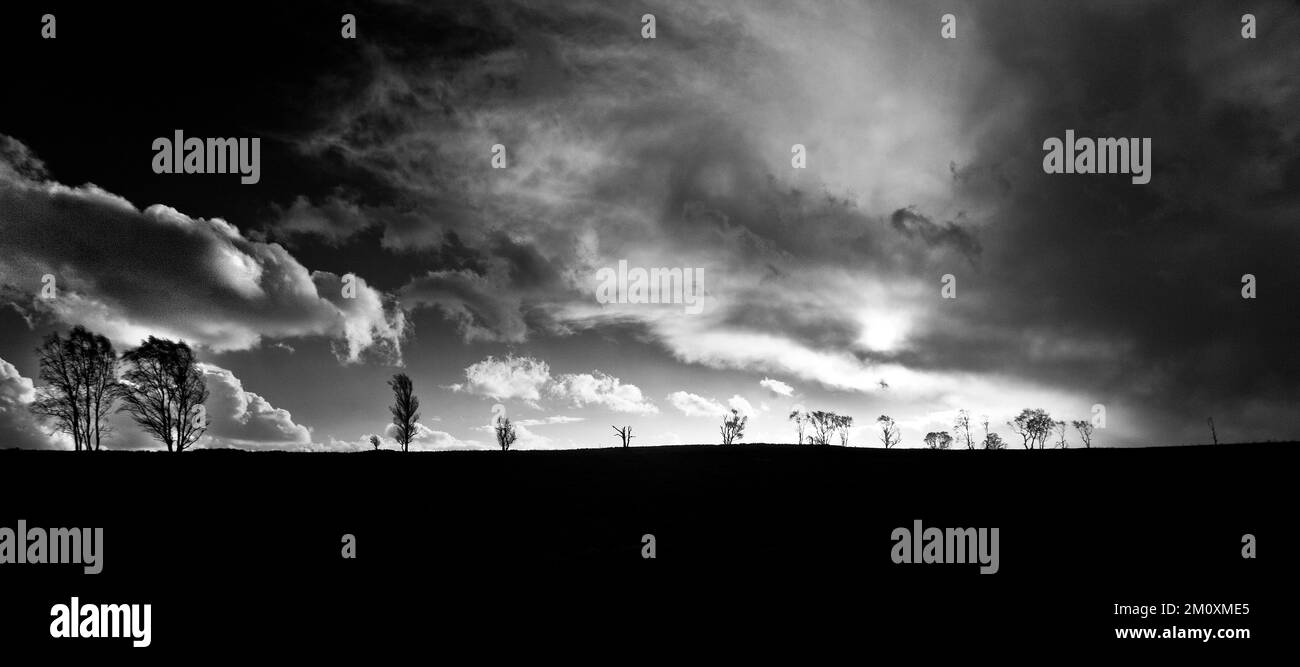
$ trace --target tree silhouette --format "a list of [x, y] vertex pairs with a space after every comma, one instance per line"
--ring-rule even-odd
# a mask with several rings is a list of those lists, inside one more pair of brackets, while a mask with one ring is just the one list
[[1080, 437], [1086, 448], [1090, 448], [1092, 435], [1094, 428], [1091, 422], [1087, 420], [1075, 420], [1070, 423], [1079, 433]]
[[901, 437], [895, 421], [890, 417], [886, 415], [881, 415], [877, 420], [882, 432], [881, 438], [885, 448], [887, 449], [899, 444]]
[[1208, 417], [1207, 422], [1212, 434], [1213, 444], [1218, 445], [1219, 443], [1217, 437], [1217, 433], [1214, 422], [1213, 417]]
[[123, 405], [119, 410], [127, 413], [147, 432], [166, 446], [167, 450], [179, 453], [193, 445], [206, 430], [207, 422], [203, 406], [209, 395], [194, 353], [186, 343], [150, 337], [138, 347], [125, 353], [122, 357], [127, 369], [123, 376]]
[[959, 411], [954, 424], [955, 439], [959, 442], [965, 444], [968, 449], [975, 449], [975, 444], [973, 435], [971, 429], [971, 421], [969, 413], [963, 409]]
[[739, 410], [732, 408], [730, 416], [724, 416], [721, 428], [722, 444], [727, 445], [733, 444], [734, 441], [742, 439], [745, 426], [747, 422], [748, 416], [739, 414]]
[[514, 424], [510, 421], [508, 417], [501, 415], [497, 419], [494, 426], [495, 433], [498, 444], [503, 451], [507, 451], [517, 438]]
[[837, 414], [824, 411], [812, 411], [807, 417], [809, 422], [813, 428], [813, 432], [809, 439], [810, 444], [817, 445], [829, 445], [832, 434], [836, 427]]
[[805, 411], [796, 410], [790, 411], [789, 419], [794, 422], [797, 428], [798, 440], [798, 444], [804, 444], [804, 431], [810, 415]]
[[836, 415], [836, 425], [840, 438], [841, 446], [848, 446], [849, 431], [853, 423], [853, 418], [850, 416], [844, 416]]
[[1036, 409], [1032, 411], [1033, 416], [1030, 422], [1031, 429], [1037, 440], [1039, 449], [1043, 449], [1045, 445], [1046, 440], [1055, 426], [1056, 422], [1047, 411], [1040, 409]]
[[117, 357], [110, 342], [102, 335], [95, 334], [80, 326], [75, 326], [65, 340], [56, 333], [50, 334], [37, 349], [40, 370], [39, 377], [45, 384], [37, 390], [37, 399], [29, 406], [33, 413], [54, 420], [55, 430], [72, 435], [75, 451], [100, 450], [102, 437], [111, 431], [103, 422], [122, 392], [117, 380]]
[[1012, 420], [1006, 423], [1016, 435], [1022, 437], [1022, 445], [1024, 449], [1031, 449], [1030, 441], [1031, 433], [1029, 426], [1029, 418], [1027, 415], [1028, 409]]
[[1057, 448], [1068, 448], [1068, 444], [1066, 439], [1068, 424], [1064, 421], [1055, 421], [1053, 425], [1058, 437]]
[[369, 436], [369, 441], [372, 446], [374, 450], [379, 450], [381, 445], [381, 441], [379, 436], [373, 434]]
[[940, 432], [931, 432], [926, 434], [924, 441], [927, 447], [931, 449], [949, 449], [954, 438], [945, 430]]
[[989, 450], [1000, 450], [1005, 448], [1006, 444], [998, 433], [987, 433], [984, 440], [983, 445], [984, 449]]
[[612, 426], [613, 430], [617, 433], [621, 441], [623, 449], [629, 447], [630, 441], [633, 437], [630, 426], [626, 426], [621, 429]]
[[411, 379], [405, 374], [400, 373], [394, 375], [389, 382], [394, 394], [394, 404], [390, 406], [392, 421], [396, 428], [394, 437], [403, 452], [408, 452], [410, 444], [417, 435], [417, 423], [420, 416], [419, 411], [419, 400], [413, 393], [413, 385]]
[[1037, 445], [1041, 450], [1045, 441], [1056, 423], [1044, 409], [1025, 409], [1013, 420], [1006, 423], [1018, 435], [1022, 437], [1024, 449], [1032, 449]]

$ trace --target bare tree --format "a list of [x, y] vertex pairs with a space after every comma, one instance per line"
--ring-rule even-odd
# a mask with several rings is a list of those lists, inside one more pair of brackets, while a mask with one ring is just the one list
[[1219, 443], [1217, 437], [1217, 430], [1216, 432], [1214, 421], [1212, 417], [1207, 418], [1207, 422], [1211, 431], [1214, 445], [1218, 445]]
[[1013, 432], [1022, 437], [1024, 449], [1032, 449], [1036, 446], [1040, 449], [1056, 423], [1044, 409], [1025, 409], [1013, 420], [1006, 423], [1012, 428]]
[[900, 433], [895, 421], [890, 417], [886, 415], [881, 415], [877, 420], [882, 432], [881, 438], [885, 448], [888, 449], [900, 443]]
[[406, 374], [400, 373], [395, 375], [389, 380], [389, 385], [394, 391], [394, 404], [390, 406], [395, 432], [394, 437], [403, 452], [408, 452], [410, 444], [415, 438], [418, 432], [417, 423], [420, 417], [419, 411], [419, 399], [413, 393], [413, 385], [411, 379]]
[[1087, 420], [1075, 420], [1070, 423], [1079, 433], [1082, 441], [1085, 445], [1085, 448], [1090, 448], [1092, 435], [1094, 428], [1091, 422]]
[[841, 446], [848, 446], [849, 431], [853, 423], [853, 418], [850, 416], [841, 416], [837, 415], [837, 427], [840, 438]]
[[626, 426], [621, 429], [616, 427], [611, 427], [618, 435], [621, 441], [623, 449], [629, 447], [630, 441], [633, 437], [630, 426]]
[[373, 435], [373, 434], [369, 436], [369, 441], [372, 446], [374, 450], [379, 450], [381, 445], [381, 440], [378, 435]]
[[168, 451], [179, 453], [193, 445], [207, 429], [207, 420], [202, 406], [209, 394], [194, 353], [186, 343], [150, 337], [141, 346], [125, 353], [122, 357], [127, 369], [122, 378], [124, 390], [122, 411], [130, 414], [136, 423], [167, 447]]
[[969, 413], [963, 409], [959, 411], [954, 424], [955, 439], [960, 443], [964, 443], [968, 449], [975, 449], [975, 441], [971, 429], [971, 421]]
[[1032, 433], [1030, 426], [1030, 420], [1029, 409], [1024, 409], [1022, 413], [1012, 420], [1006, 423], [1016, 435], [1022, 437], [1022, 444], [1024, 449], [1031, 449], [1032, 445], [1031, 441]]
[[824, 411], [814, 411], [808, 414], [808, 419], [814, 429], [809, 441], [811, 445], [829, 445], [836, 426], [838, 416], [833, 413]]
[[72, 436], [75, 450], [99, 450], [103, 436], [111, 431], [104, 421], [122, 392], [117, 380], [118, 368], [117, 357], [110, 342], [102, 335], [95, 334], [80, 326], [75, 326], [65, 340], [55, 333], [48, 336], [37, 350], [40, 368], [39, 377], [45, 384], [37, 389], [37, 399], [29, 406], [33, 413], [54, 420], [55, 430]]
[[742, 439], [744, 430], [748, 417], [747, 415], [741, 415], [738, 410], [732, 408], [730, 417], [724, 416], [721, 428], [722, 444], [727, 445], [733, 444], [734, 441]]
[[805, 426], [808, 422], [809, 416], [807, 412], [795, 409], [789, 415], [789, 419], [794, 422], [797, 428], [798, 444], [804, 444], [804, 436]]
[[1068, 448], [1068, 444], [1066, 439], [1068, 424], [1064, 421], [1056, 421], [1052, 424], [1058, 437], [1057, 448]]
[[498, 444], [503, 451], [507, 451], [517, 438], [515, 427], [508, 417], [502, 415], [497, 418], [494, 428], [495, 433]]
[[1037, 440], [1039, 449], [1043, 449], [1045, 445], [1046, 440], [1049, 436], [1056, 423], [1047, 411], [1040, 409], [1036, 409], [1032, 411], [1033, 417], [1029, 423]]

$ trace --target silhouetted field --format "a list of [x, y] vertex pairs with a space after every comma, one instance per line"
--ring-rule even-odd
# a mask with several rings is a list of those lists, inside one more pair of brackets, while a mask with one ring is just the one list
[[[568, 632], [577, 624], [617, 625], [627, 632], [665, 633], [709, 627], [723, 636], [815, 630], [834, 644], [868, 633], [922, 633], [942, 616], [945, 636], [994, 643], [1075, 642], [1081, 633], [1104, 642], [1113, 603], [1138, 600], [1250, 602], [1256, 611], [1249, 628], [1279, 623], [1284, 605], [1268, 598], [1295, 559], [1284, 543], [1291, 531], [1296, 442], [1142, 449], [945, 451], [768, 445], [642, 447], [555, 451], [289, 453], [197, 450], [185, 453], [0, 451], [0, 525], [104, 526], [105, 573], [90, 578], [65, 568], [0, 568], [0, 585], [33, 610], [76, 592], [158, 600], [157, 643], [210, 641], [212, 625], [243, 617], [242, 637], [334, 637], [345, 643], [380, 633], [412, 638], [435, 627], [439, 636], [487, 632], [499, 613], [528, 628]], [[976, 565], [901, 565], [890, 562], [891, 531], [919, 519], [929, 526], [1000, 528], [1001, 567], [996, 575], [980, 575]], [[13, 611], [5, 626], [43, 633], [48, 614]], [[310, 618], [289, 617], [267, 598], [291, 600], [313, 610]], [[1262, 557], [1241, 559], [1241, 535], [1256, 534]], [[340, 558], [340, 538], [349, 532], [357, 538], [357, 560]], [[642, 559], [642, 535], [656, 536], [656, 559]]]

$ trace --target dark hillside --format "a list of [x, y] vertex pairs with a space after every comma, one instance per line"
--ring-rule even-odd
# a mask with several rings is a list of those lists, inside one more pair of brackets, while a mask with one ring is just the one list
[[[99, 591], [156, 601], [158, 644], [209, 638], [229, 604], [237, 606], [243, 634], [301, 632], [307, 637], [406, 623], [475, 632], [501, 613], [528, 627], [639, 619], [640, 624], [688, 619], [746, 626], [776, 622], [915, 633], [942, 622], [949, 636], [989, 637], [990, 625], [1042, 640], [1111, 632], [1113, 604], [1132, 602], [1251, 602], [1256, 610], [1248, 625], [1261, 634], [1283, 614], [1269, 599], [1293, 558], [1284, 555], [1294, 497], [1295, 442], [1211, 447], [1045, 451], [924, 451], [773, 445], [650, 447], [569, 451], [307, 454], [199, 450], [176, 456], [158, 452], [0, 452], [0, 526], [101, 526], [105, 528], [104, 572], [83, 576], [75, 566], [0, 567], [4, 587], [35, 609], [69, 595]], [[926, 527], [999, 527], [999, 572], [980, 576], [977, 565], [893, 564], [891, 531], [920, 519]], [[240, 598], [270, 586], [320, 612], [303, 619], [275, 606], [241, 606]], [[370, 614], [368, 605], [391, 606], [394, 589], [409, 591], [411, 608]], [[1244, 561], [1240, 553], [1243, 533], [1257, 535], [1262, 557]], [[25, 611], [10, 621], [39, 636], [43, 615]], [[347, 532], [357, 536], [357, 559], [340, 559], [340, 538]], [[641, 558], [642, 534], [656, 537], [656, 559]]]

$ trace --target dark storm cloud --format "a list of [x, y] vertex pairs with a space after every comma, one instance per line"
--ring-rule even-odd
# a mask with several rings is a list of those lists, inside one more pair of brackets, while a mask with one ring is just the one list
[[401, 300], [404, 307], [432, 306], [441, 310], [447, 318], [455, 323], [466, 340], [479, 340], [521, 342], [528, 338], [528, 328], [523, 316], [521, 298], [499, 288], [495, 282], [481, 275], [462, 270], [432, 272], [414, 279], [401, 289]]
[[[1294, 294], [1300, 157], [1293, 72], [1299, 70], [1296, 11], [1282, 2], [1250, 7], [1261, 20], [1260, 40], [1239, 39], [1240, 8], [1154, 3], [975, 3], [956, 6], [961, 36], [950, 45], [915, 36], [941, 13], [937, 4], [793, 7], [779, 3], [666, 4], [657, 8], [660, 40], [638, 39], [640, 4], [594, 3], [396, 6], [374, 38], [361, 82], [299, 146], [305, 155], [334, 155], [383, 184], [384, 200], [289, 202], [280, 228], [340, 240], [370, 224], [382, 227], [385, 249], [436, 253], [402, 291], [405, 305], [440, 307], [470, 339], [525, 341], [536, 321], [548, 327], [620, 325], [639, 317], [682, 361], [787, 373], [837, 387], [874, 386], [870, 363], [892, 363], [933, 378], [923, 398], [934, 398], [953, 377], [968, 373], [1063, 389], [1085, 404], [1112, 402], [1150, 424], [1200, 423], [1201, 413], [1267, 415], [1260, 432], [1294, 427], [1296, 352], [1285, 343], [1300, 331], [1286, 295]], [[646, 265], [704, 265], [718, 306], [707, 319], [664, 321], [638, 311], [581, 312], [585, 276], [624, 257]], [[1126, 176], [1044, 175], [1042, 141], [1070, 130], [1088, 137], [1152, 137], [1152, 183], [1134, 186]], [[464, 35], [444, 44], [411, 44], [410, 33], [435, 24]], [[738, 342], [760, 333], [792, 349], [747, 357]], [[805, 142], [813, 155], [806, 174], [788, 170], [789, 146]], [[1244, 302], [1238, 293], [1244, 272], [1260, 278], [1260, 299]], [[491, 170], [489, 147], [508, 146], [511, 169]], [[939, 300], [939, 276], [958, 278], [958, 299]], [[900, 35], [860, 35], [878, 24], [899, 26]], [[906, 375], [891, 381], [895, 394], [908, 390]], [[840, 359], [857, 359], [869, 368], [843, 369]]]
[[312, 234], [321, 238], [326, 242], [337, 246], [375, 223], [361, 208], [358, 203], [339, 196], [331, 196], [319, 205], [313, 205], [305, 196], [298, 196], [288, 208], [273, 206], [278, 220], [276, 231], [281, 235], [290, 236], [297, 234]]
[[[427, 306], [437, 307], [456, 324], [466, 340], [488, 340], [520, 343], [527, 339], [530, 331], [555, 332], [559, 325], [544, 313], [535, 309], [534, 304], [566, 294], [559, 270], [531, 245], [497, 234], [490, 239], [486, 259], [471, 268], [439, 269], [414, 278], [400, 289], [401, 304], [408, 308]], [[455, 258], [465, 250], [453, 233], [441, 248], [444, 254]]]
[[895, 210], [890, 217], [892, 227], [910, 237], [918, 237], [931, 246], [948, 245], [954, 247], [973, 261], [980, 253], [979, 241], [967, 230], [953, 222], [937, 223], [909, 208]]
[[[1276, 432], [1281, 424], [1296, 428], [1294, 413], [1299, 358], [1293, 344], [1300, 325], [1293, 297], [1298, 277], [1292, 250], [1300, 245], [1295, 219], [1300, 211], [1295, 165], [1300, 157], [1295, 109], [1300, 100], [1293, 82], [1300, 26], [1295, 10], [1280, 3], [1189, 8], [1178, 3], [1101, 4], [1007, 3], [973, 6], [989, 57], [1000, 66], [1000, 74], [970, 106], [973, 120], [1015, 97], [1020, 109], [1015, 126], [987, 137], [972, 164], [1005, 173], [1006, 184], [997, 188], [997, 211], [984, 236], [986, 250], [982, 270], [965, 283], [966, 293], [927, 340], [926, 362], [972, 369], [1019, 368], [1037, 377], [1070, 383], [1148, 417], [1200, 424], [1205, 415], [1233, 414], [1240, 438]], [[1067, 128], [1089, 137], [1153, 137], [1154, 166], [1150, 185], [1136, 186], [1123, 176], [1045, 175], [1039, 166], [1043, 139], [1063, 136]], [[1266, 27], [1257, 41], [1239, 38], [1239, 16], [1253, 10]], [[1241, 299], [1241, 276], [1252, 272], [1261, 282], [1259, 300]], [[947, 334], [963, 322], [976, 322], [988, 335]], [[1030, 349], [1061, 349], [1035, 364]], [[1258, 429], [1247, 415], [1272, 414]]]

